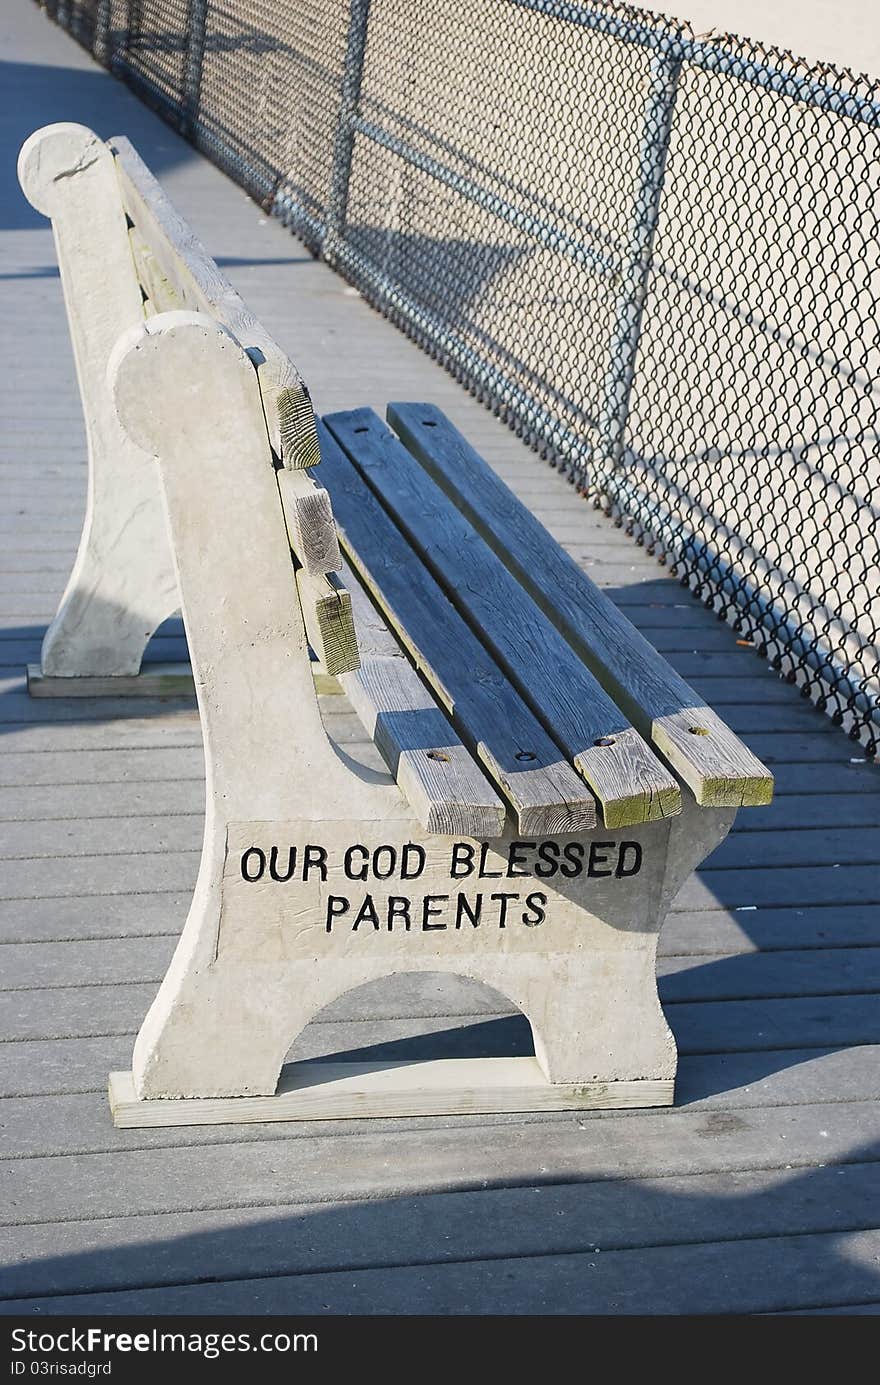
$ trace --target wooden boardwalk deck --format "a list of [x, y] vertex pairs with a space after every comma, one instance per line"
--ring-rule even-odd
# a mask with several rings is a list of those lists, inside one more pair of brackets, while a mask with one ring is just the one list
[[[3, 1312], [538, 1313], [876, 1312], [880, 1298], [880, 772], [620, 533], [591, 510], [455, 384], [91, 61], [28, 0], [14, 0], [0, 16], [4, 78], [0, 131], [0, 292], [3, 304], [0, 508], [0, 1140]], [[662, 995], [683, 1056], [675, 1109], [643, 1112], [117, 1132], [110, 1123], [104, 1091], [108, 1070], [128, 1067], [133, 1037], [175, 944], [198, 863], [203, 789], [199, 724], [191, 705], [28, 701], [23, 680], [70, 567], [85, 499], [84, 440], [51, 235], [14, 184], [14, 152], [33, 127], [68, 118], [131, 137], [257, 313], [303, 367], [321, 412], [396, 398], [431, 399], [446, 411], [564, 544], [775, 771], [779, 796], [771, 808], [742, 813], [738, 830], [681, 893], [662, 937]], [[347, 997], [297, 1045], [302, 1057], [380, 1045], [378, 1055], [523, 1052], [530, 1039], [523, 1019], [498, 1013], [492, 997], [469, 985], [429, 981]], [[359, 732], [337, 703], [328, 712], [340, 740], [355, 741]], [[157, 658], [183, 652], [175, 626], [158, 643]]]

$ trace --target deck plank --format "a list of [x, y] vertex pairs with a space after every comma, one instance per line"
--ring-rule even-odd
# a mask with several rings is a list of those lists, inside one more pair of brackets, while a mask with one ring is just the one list
[[[677, 1108], [720, 1116], [765, 1107], [830, 1106], [838, 1102], [875, 1102], [880, 1096], [880, 1045], [837, 1049], [792, 1049], [724, 1055], [686, 1055], [681, 1062], [676, 1085]], [[104, 1085], [40, 1097], [14, 1096], [0, 1098], [4, 1135], [3, 1159], [40, 1157], [75, 1158], [81, 1154], [239, 1142], [245, 1135], [239, 1128], [213, 1126], [115, 1131], [107, 1120], [106, 1091]], [[338, 1140], [357, 1139], [363, 1134], [386, 1135], [412, 1131], [411, 1121], [386, 1119], [377, 1121], [354, 1121], [342, 1128], [338, 1123], [318, 1122], [290, 1127], [274, 1123], [251, 1127], [245, 1134], [248, 1142], [305, 1139], [332, 1133]], [[566, 1112], [553, 1115], [450, 1117], [443, 1124], [448, 1131], [473, 1124], [495, 1130], [540, 1122], [551, 1145], [555, 1127], [572, 1119]], [[606, 1119], [600, 1112], [579, 1115], [581, 1121]], [[640, 1114], [632, 1110], [621, 1114], [640, 1122]]]
[[425, 1265], [434, 1225], [444, 1221], [443, 1261], [576, 1255], [598, 1245], [602, 1255], [644, 1247], [645, 1217], [650, 1215], [654, 1237], [665, 1246], [683, 1245], [694, 1240], [726, 1242], [734, 1263], [741, 1242], [751, 1237], [830, 1233], [845, 1223], [858, 1226], [866, 1204], [880, 1196], [880, 1164], [870, 1163], [818, 1168], [805, 1173], [751, 1172], [673, 1176], [644, 1185], [641, 1199], [633, 1201], [624, 1182], [541, 1185], [496, 1189], [489, 1195], [465, 1191], [350, 1204], [304, 1202], [197, 1213], [183, 1212], [91, 1221], [83, 1225], [36, 1225], [0, 1231], [0, 1255], [14, 1262], [4, 1292], [14, 1298], [41, 1292], [50, 1278], [54, 1294], [135, 1290], [141, 1281], [145, 1251], [161, 1246], [155, 1280], [168, 1285], [251, 1276], [326, 1274], [341, 1265], [371, 1270], [383, 1264]]
[[[23, 1036], [21, 1023], [38, 1027], [44, 1013], [60, 1036], [75, 1033], [64, 1026], [84, 1022], [95, 1026], [98, 1012], [103, 1023], [110, 1011], [136, 1016], [142, 988], [158, 987], [170, 961], [176, 939], [173, 933], [157, 937], [69, 941], [65, 947], [66, 973], [59, 986], [54, 943], [10, 943], [3, 947], [0, 992], [0, 1041]], [[789, 947], [768, 955], [750, 951], [690, 955], [667, 951], [658, 962], [661, 1001], [777, 998], [805, 996], [880, 994], [880, 938], [877, 945], [827, 949]], [[370, 1011], [377, 1020], [387, 1013], [401, 1013], [401, 1000], [414, 1015], [458, 1014], [507, 1011], [496, 997], [483, 1000], [471, 983], [455, 976], [427, 983], [416, 973], [371, 987]], [[354, 992], [358, 1006], [352, 1011], [340, 1000], [333, 1009], [333, 1015], [354, 1014], [366, 1019], [364, 999]], [[138, 987], [137, 1000], [121, 1009], [115, 993]]]
[[224, 1283], [16, 1300], [0, 1308], [9, 1313], [132, 1314], [254, 1313], [275, 1314], [377, 1313], [451, 1315], [485, 1313], [487, 1303], [503, 1304], [505, 1314], [644, 1314], [646, 1302], [661, 1314], [784, 1312], [801, 1303], [876, 1301], [880, 1231], [864, 1230], [725, 1242], [708, 1242], [692, 1246], [463, 1262], [445, 1265], [409, 1266], [286, 1277], [240, 1279]]
[[387, 1160], [387, 1137], [381, 1130], [338, 1139], [329, 1121], [323, 1135], [252, 1140], [247, 1129], [232, 1143], [121, 1148], [65, 1159], [61, 1179], [58, 1158], [37, 1156], [6, 1161], [3, 1169], [9, 1197], [2, 1224], [19, 1226], [48, 1221], [96, 1220], [114, 1215], [106, 1190], [125, 1186], [127, 1216], [285, 1202], [294, 1190], [298, 1201], [336, 1201], [343, 1187], [346, 1200], [394, 1197], [421, 1192], [452, 1191], [485, 1183], [487, 1157], [491, 1158], [494, 1187], [544, 1181], [583, 1183], [768, 1169], [768, 1149], [780, 1148], [787, 1158], [769, 1161], [772, 1168], [804, 1168], [869, 1159], [880, 1134], [880, 1114], [874, 1101], [782, 1107], [741, 1108], [735, 1113], [676, 1111], [639, 1113], [637, 1135], [628, 1113], [606, 1113], [599, 1119], [580, 1115], [552, 1123], [553, 1153], [549, 1161], [543, 1122], [523, 1122], [514, 1141], [507, 1126], [475, 1122], [446, 1129], [439, 1122], [396, 1131], [394, 1161]]

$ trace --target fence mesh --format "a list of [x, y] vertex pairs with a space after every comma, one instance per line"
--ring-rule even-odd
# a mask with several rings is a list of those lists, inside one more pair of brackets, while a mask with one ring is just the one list
[[43, 0], [45, 9], [530, 442], [673, 569], [686, 585], [875, 755], [880, 739], [878, 450], [880, 83], [731, 38], [698, 41], [686, 26], [622, 5], [577, 6], [546, 0], [68, 0]]

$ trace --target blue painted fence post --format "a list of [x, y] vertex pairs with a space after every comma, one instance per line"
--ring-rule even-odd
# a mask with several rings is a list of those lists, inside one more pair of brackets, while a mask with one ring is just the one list
[[600, 440], [595, 454], [592, 484], [597, 491], [613, 491], [614, 474], [622, 458], [644, 306], [650, 274], [653, 242], [657, 225], [679, 77], [682, 64], [681, 58], [661, 51], [653, 54], [650, 61], [649, 82], [644, 105], [635, 197], [628, 242], [624, 249], [619, 289], [614, 306], [614, 326], [609, 348], [609, 362], [600, 417]]
[[207, 13], [207, 0], [189, 0], [186, 33], [187, 44], [181, 96], [180, 132], [185, 138], [192, 139], [197, 128], [206, 37]]
[[344, 240], [355, 133], [355, 125], [358, 115], [368, 29], [370, 0], [351, 0], [348, 33], [341, 87], [334, 148], [332, 180], [328, 198], [325, 229], [321, 254], [332, 264], [335, 253]]
[[109, 38], [112, 0], [99, 0], [95, 18], [95, 25], [92, 49], [95, 59], [105, 66], [110, 66]]

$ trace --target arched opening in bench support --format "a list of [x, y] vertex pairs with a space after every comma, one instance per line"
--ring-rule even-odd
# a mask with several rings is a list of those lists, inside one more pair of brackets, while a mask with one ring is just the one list
[[[419, 1015], [408, 1022], [409, 1039], [400, 1041], [400, 1057], [383, 1053], [371, 1060], [367, 1045], [349, 1046], [338, 1054], [322, 1045], [321, 1062], [374, 1063], [379, 1067], [473, 1058], [533, 1057], [548, 1084], [622, 1079], [632, 1063], [641, 1064], [646, 1078], [673, 1078], [676, 1058], [675, 1045], [656, 992], [654, 948], [622, 956], [611, 954], [597, 959], [532, 957], [504, 967], [495, 956], [426, 960], [422, 965], [357, 964], [355, 981], [344, 983], [337, 968], [328, 980], [323, 999], [297, 1031], [285, 1039], [281, 1030], [273, 1064], [280, 1078], [304, 1062], [318, 1068], [302, 1041], [310, 1025], [334, 1019], [334, 1012], [349, 1020], [353, 1016], [339, 1004], [376, 991], [386, 998], [402, 992], [405, 1000], [425, 989], [417, 983], [439, 982], [449, 998], [479, 997], [498, 1006], [486, 1015], [495, 1022], [521, 1016], [531, 1035], [531, 1052], [507, 1029], [501, 1042], [489, 1040], [489, 1053], [478, 1051], [486, 1036], [468, 1036], [460, 1026], [465, 1043], [457, 1042], [447, 1030], [443, 1041], [432, 1042], [431, 1030], [418, 1034]], [[623, 1024], [611, 1000], [625, 984], [632, 1007]], [[604, 971], [608, 984], [605, 996], [595, 981]], [[639, 1033], [632, 1033], [633, 1017], [637, 1012]], [[406, 1056], [405, 1045], [417, 1046], [419, 1051]], [[473, 1016], [473, 1025], [482, 1023], [478, 1009]], [[384, 1050], [387, 1044], [380, 1037], [374, 1046]], [[608, 1048], [617, 1049], [617, 1068]]]
[[363, 1064], [378, 1068], [418, 1064], [428, 1061], [535, 1056], [535, 1037], [530, 1018], [500, 989], [473, 975], [473, 968], [465, 964], [455, 970], [410, 971], [404, 965], [388, 970], [384, 976], [350, 987], [325, 1004], [292, 1040], [282, 1064], [280, 1086], [291, 1079], [292, 1069], [327, 1064]]
[[361, 949], [322, 958], [286, 962], [261, 956], [261, 946], [273, 947], [269, 932], [241, 938], [241, 951], [232, 944], [213, 964], [197, 965], [180, 950], [136, 1040], [133, 1058], [133, 1083], [140, 1098], [169, 1098], [273, 1095], [292, 1043], [327, 1006], [364, 985], [402, 974], [445, 973], [489, 986], [526, 1017], [532, 1030], [536, 1061], [550, 1083], [610, 1082], [639, 1077], [671, 1080], [675, 1070], [675, 1046], [657, 997], [653, 947], [612, 949], [595, 954], [547, 955], [532, 951], [502, 958], [492, 953], [460, 959], [427, 954], [416, 960], [398, 960], [386, 954], [368, 958]]

